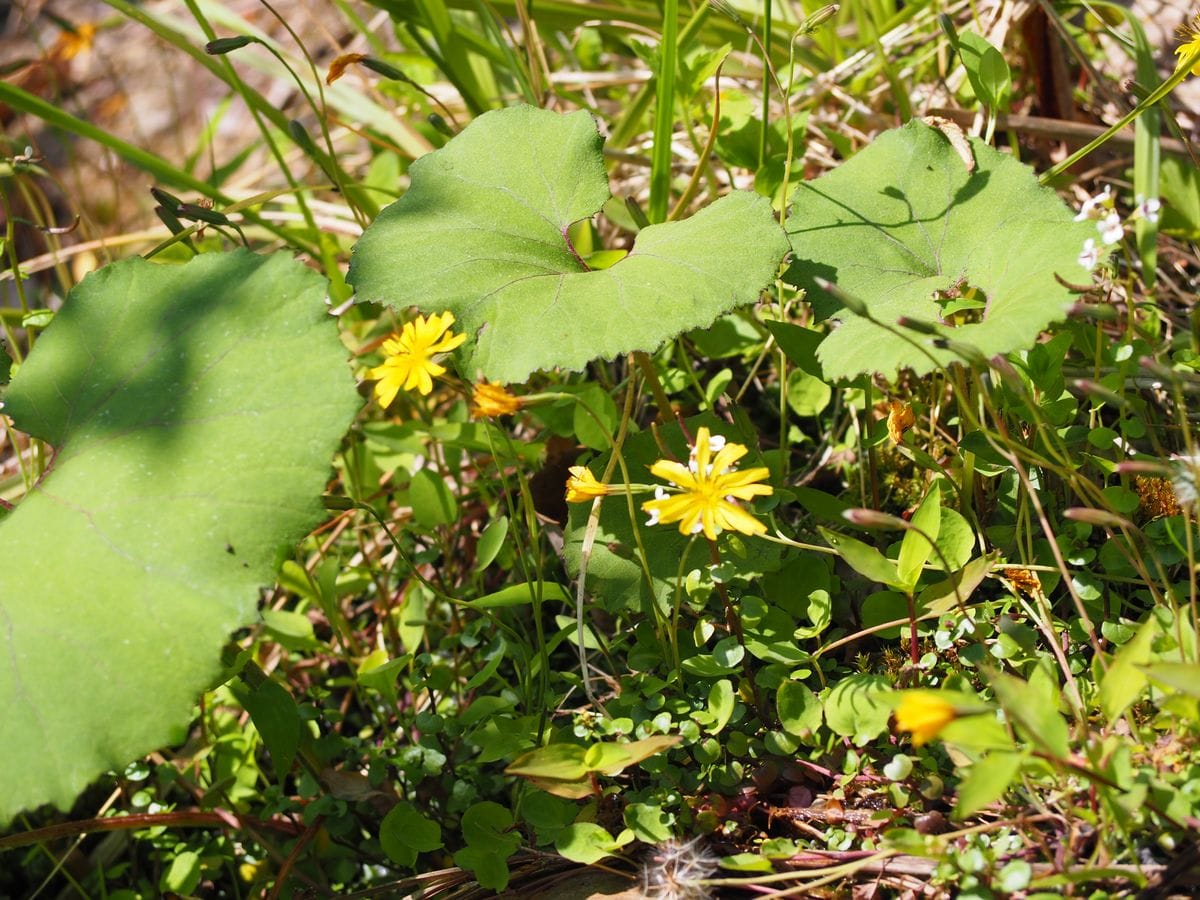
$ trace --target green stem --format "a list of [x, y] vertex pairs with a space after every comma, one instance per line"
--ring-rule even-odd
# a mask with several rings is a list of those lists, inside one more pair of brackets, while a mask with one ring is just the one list
[[671, 139], [673, 134], [675, 81], [677, 65], [678, 33], [678, 0], [666, 0], [663, 4], [663, 23], [660, 47], [660, 64], [657, 82], [654, 139], [651, 163], [648, 217], [652, 223], [660, 223], [666, 220], [670, 193], [671, 171]]
[[[771, 62], [769, 52], [772, 30], [772, 0], [764, 0], [761, 46], [763, 72], [762, 85], [760, 134], [758, 160], [758, 170], [762, 169], [766, 160], [769, 131], [769, 123], [770, 115], [769, 102], [771, 83], [771, 78], [768, 74], [771, 70]], [[785, 96], [783, 100], [786, 105], [789, 97]], [[786, 181], [784, 189], [786, 192]]]
[[1135, 107], [1099, 136], [1042, 174], [1039, 179], [1041, 183], [1045, 184], [1102, 145], [1136, 118], [1159, 103], [1190, 74], [1191, 68], [1200, 62], [1200, 51], [1196, 51], [1181, 61], [1172, 75]]
[[[745, 635], [738, 611], [734, 607], [725, 584], [722, 580], [715, 580], [715, 586], [723, 602], [727, 628], [730, 634], [736, 637], [739, 646], [743, 652], [742, 657], [743, 677], [754, 699], [755, 713], [764, 724], [768, 721], [765, 708], [756, 683], [750, 654], [746, 650]], [[711, 538], [708, 542], [710, 553], [710, 560], [714, 569], [719, 568], [722, 562], [717, 542]]]
[[638, 366], [651, 390], [659, 409], [656, 419], [659, 423], [664, 423], [670, 420], [673, 407], [659, 379], [653, 363], [649, 356], [643, 351], [635, 351], [633, 355]]
[[[223, 55], [220, 62], [226, 73], [226, 80], [242, 97], [263, 136], [264, 141], [282, 175], [295, 192], [298, 208], [311, 234], [320, 246], [320, 233], [312, 214], [300, 191], [300, 186], [293, 176], [278, 145], [264, 122], [262, 117], [251, 100], [250, 91], [237, 72], [231, 61]], [[184, 0], [197, 23], [211, 40], [215, 39], [216, 34], [194, 0]], [[294, 71], [290, 69], [279, 53], [269, 46], [264, 45], [276, 58], [299, 84], [299, 79]], [[301, 85], [302, 92], [312, 107], [311, 98]], [[333, 171], [331, 166], [327, 171]]]

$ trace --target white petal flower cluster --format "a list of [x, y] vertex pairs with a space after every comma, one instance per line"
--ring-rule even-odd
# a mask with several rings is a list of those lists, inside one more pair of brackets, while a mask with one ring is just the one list
[[1171, 459], [1172, 473], [1171, 482], [1179, 503], [1184, 506], [1193, 506], [1200, 497], [1200, 456], [1175, 455]]
[[[1095, 220], [1101, 243], [1108, 246], [1114, 245], [1122, 239], [1126, 224], [1140, 218], [1152, 222], [1157, 222], [1162, 203], [1156, 198], [1144, 198], [1139, 194], [1134, 212], [1124, 222], [1115, 207], [1115, 199], [1111, 185], [1106, 185], [1101, 192], [1085, 200], [1074, 220], [1078, 221]], [[1078, 257], [1079, 264], [1089, 271], [1097, 265], [1101, 257], [1101, 249], [1094, 238], [1087, 238]]]

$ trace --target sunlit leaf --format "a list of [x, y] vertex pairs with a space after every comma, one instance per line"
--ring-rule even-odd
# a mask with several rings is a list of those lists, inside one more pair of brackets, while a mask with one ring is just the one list
[[955, 819], [962, 820], [1003, 796], [1018, 774], [1023, 757], [1020, 753], [999, 751], [990, 753], [982, 760], [972, 765], [959, 787], [953, 815]]
[[[1152, 643], [1161, 632], [1161, 627], [1154, 617], [1150, 616], [1139, 628], [1134, 637], [1121, 646], [1100, 680], [1098, 693], [1101, 707], [1110, 721], [1114, 720], [1140, 695], [1147, 685], [1146, 664], [1152, 660]], [[1200, 674], [1200, 668], [1193, 667], [1193, 675]]]
[[860, 745], [876, 737], [886, 729], [891, 712], [893, 692], [887, 680], [879, 675], [855, 674], [843, 678], [833, 686], [825, 700], [824, 711], [827, 725], [836, 734], [851, 738]]
[[895, 562], [887, 558], [875, 548], [854, 538], [823, 528], [819, 528], [820, 533], [830, 545], [848, 565], [860, 574], [876, 582], [899, 587], [901, 583]]
[[[1094, 221], [1073, 222], [1073, 214], [1050, 189], [1039, 186], [1032, 169], [974, 139], [971, 144], [977, 168], [971, 173], [946, 137], [937, 130], [916, 121], [883, 134], [831, 173], [798, 186], [786, 227], [796, 256], [787, 278], [807, 290], [820, 315], [836, 314], [841, 323], [817, 350], [825, 375], [832, 380], [876, 371], [890, 377], [906, 367], [920, 375], [960, 357], [933, 344], [937, 335], [972, 346], [986, 357], [1032, 346], [1045, 326], [1062, 319], [1075, 297], [1056, 277], [1071, 283], [1089, 283], [1091, 276], [1077, 261], [1086, 238], [1099, 238]], [[945, 306], [974, 288], [986, 304], [978, 321], [944, 324]], [[865, 305], [875, 322], [842, 310], [842, 303], [819, 286], [816, 278], [824, 278]], [[933, 324], [938, 335], [908, 331], [898, 336], [885, 328], [902, 316]]]
[[616, 840], [600, 825], [590, 822], [580, 822], [567, 826], [555, 839], [555, 849], [564, 857], [575, 862], [589, 865], [615, 853], [623, 845], [633, 839], [633, 833], [626, 830]]
[[610, 195], [596, 124], [586, 111], [563, 115], [522, 105], [485, 113], [443, 148], [413, 163], [409, 191], [380, 215], [356, 245], [348, 277], [361, 299], [456, 314], [456, 327], [472, 336], [460, 352], [463, 373], [505, 383], [522, 381], [533, 371], [557, 367], [578, 371], [594, 358], [611, 358], [635, 350], [649, 351], [682, 331], [706, 325], [734, 307], [753, 302], [774, 278], [788, 245], [766, 199], [745, 191], [728, 195], [687, 220], [643, 228], [628, 255], [608, 268], [589, 271], [566, 238], [568, 226], [596, 214]]
[[939, 484], [935, 481], [924, 499], [914, 513], [910, 522], [911, 528], [905, 531], [896, 565], [900, 582], [910, 592], [921, 576], [923, 567], [933, 552], [934, 546], [930, 541], [937, 541], [941, 519], [941, 492]]

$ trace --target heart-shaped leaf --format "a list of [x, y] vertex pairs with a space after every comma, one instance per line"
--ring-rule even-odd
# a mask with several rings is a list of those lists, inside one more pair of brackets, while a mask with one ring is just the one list
[[198, 695], [221, 670], [220, 649], [232, 631], [253, 621], [260, 584], [271, 581], [279, 546], [296, 540], [324, 516], [319, 497], [329, 473], [330, 458], [359, 404], [333, 321], [325, 314], [323, 279], [286, 256], [239, 253], [202, 255], [183, 266], [160, 265], [134, 258], [94, 273], [75, 289], [14, 379], [6, 395], [6, 410], [19, 428], [57, 447], [52, 469], [0, 525], [0, 615], [4, 636], [0, 662], [0, 822], [46, 801], [64, 809], [95, 776], [179, 737]]
[[900, 328], [900, 336], [886, 329], [903, 316], [933, 325], [939, 336], [971, 346], [987, 357], [1032, 346], [1044, 327], [1063, 318], [1074, 297], [1056, 276], [1072, 283], [1091, 282], [1078, 257], [1086, 239], [1100, 240], [1094, 221], [1073, 222], [1073, 214], [1050, 189], [1040, 186], [1030, 168], [974, 139], [970, 144], [976, 164], [972, 172], [942, 132], [915, 121], [884, 134], [830, 174], [798, 186], [787, 227], [796, 259], [786, 278], [807, 290], [819, 314], [826, 317], [842, 306], [815, 281], [822, 277], [864, 304], [873, 320], [849, 313], [817, 350], [826, 377], [839, 379], [876, 371], [892, 378], [903, 367], [921, 374], [960, 358], [952, 350], [934, 348], [935, 336]]
[[599, 134], [588, 112], [563, 115], [524, 106], [492, 111], [480, 117], [445, 146], [413, 163], [409, 191], [380, 215], [356, 245], [348, 277], [361, 299], [455, 314], [457, 327], [475, 336], [459, 352], [464, 373], [506, 383], [522, 381], [535, 369], [581, 369], [592, 359], [651, 349], [682, 331], [707, 325], [734, 307], [753, 302], [775, 276], [788, 244], [765, 199], [746, 192], [733, 193], [685, 221], [648, 227], [640, 232], [629, 255], [609, 268], [589, 271], [567, 239], [568, 226], [595, 214], [610, 196]]

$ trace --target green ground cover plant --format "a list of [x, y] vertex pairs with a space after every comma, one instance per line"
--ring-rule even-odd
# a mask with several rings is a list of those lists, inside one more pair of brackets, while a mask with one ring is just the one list
[[[1155, 47], [1136, 14], [1109, 4], [1041, 3], [1022, 24], [959, 5], [895, 4], [409, 2], [330, 5], [319, 36], [264, 1], [262, 22], [212, 0], [164, 6], [108, 0], [109, 20], [53, 20], [57, 38], [1, 81], [3, 238], [0, 492], [0, 895], [105, 897], [518, 896], [1189, 896], [1200, 880], [1200, 594], [1195, 513], [1200, 477], [1191, 406], [1199, 362], [1195, 116], [1178, 99], [1200, 69], [1200, 18], [1170, 47]], [[91, 120], [101, 115], [37, 93], [38, 65], [60, 71], [111, 28], [202, 67], [221, 101], [186, 159], [171, 159]], [[88, 244], [56, 224], [62, 172], [35, 148], [51, 140], [115, 153], [149, 186], [139, 232]], [[1056, 90], [1095, 119], [1082, 138], [1043, 107]], [[1083, 81], [1065, 82], [1031, 50], [1039, 33]], [[104, 212], [66, 193], [65, 203], [100, 234]], [[248, 115], [234, 142], [218, 126], [234, 106]], [[1126, 61], [1137, 80], [1125, 93], [1111, 75]]]

